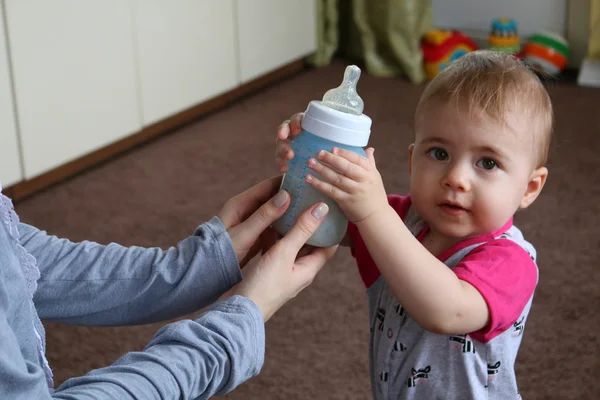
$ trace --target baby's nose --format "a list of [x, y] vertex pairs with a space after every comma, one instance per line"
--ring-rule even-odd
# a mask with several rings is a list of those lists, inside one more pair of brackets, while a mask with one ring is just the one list
[[459, 165], [451, 165], [448, 169], [442, 180], [442, 186], [453, 190], [462, 191], [469, 191], [471, 187], [470, 178], [469, 172], [465, 166]]

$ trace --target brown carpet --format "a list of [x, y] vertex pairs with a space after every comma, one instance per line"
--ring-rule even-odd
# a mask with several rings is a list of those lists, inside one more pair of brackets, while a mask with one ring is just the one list
[[[113, 241], [126, 245], [169, 247], [193, 231], [196, 225], [214, 215], [226, 199], [276, 172], [273, 157], [275, 130], [280, 122], [341, 81], [344, 65], [339, 61], [328, 67], [307, 71], [238, 102], [179, 131], [159, 139], [15, 205], [23, 221], [76, 241], [87, 239], [105, 243]], [[596, 311], [600, 302], [600, 226], [600, 172], [600, 91], [562, 83], [551, 83], [550, 89], [556, 112], [556, 139], [549, 166], [549, 182], [534, 207], [516, 216], [516, 222], [538, 249], [541, 277], [517, 365], [520, 388], [524, 399], [600, 399], [600, 380], [593, 377], [600, 369], [600, 319]], [[368, 329], [366, 296], [348, 250], [342, 249], [309, 289], [305, 290], [267, 324], [267, 355], [262, 373], [227, 397], [233, 399], [370, 399], [367, 347]], [[414, 86], [401, 79], [384, 79], [363, 75], [358, 89], [374, 122], [371, 140], [388, 192], [407, 192], [407, 147], [410, 143], [412, 114], [423, 86]], [[59, 385], [66, 378], [109, 364], [125, 352], [142, 348], [160, 325], [119, 328], [73, 327], [47, 323], [49, 359]]]

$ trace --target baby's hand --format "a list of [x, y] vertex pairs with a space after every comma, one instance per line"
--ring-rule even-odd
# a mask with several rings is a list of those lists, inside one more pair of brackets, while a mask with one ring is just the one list
[[276, 150], [275, 154], [276, 158], [276, 164], [282, 174], [288, 171], [288, 167], [287, 162], [294, 157], [294, 153], [291, 147], [291, 137], [299, 135], [302, 129], [301, 127], [301, 123], [304, 113], [296, 113], [289, 120], [285, 121], [279, 126], [277, 134]]
[[312, 175], [308, 174], [305, 180], [313, 187], [335, 200], [350, 221], [355, 223], [368, 217], [376, 211], [383, 209], [388, 205], [386, 193], [380, 174], [377, 170], [373, 153], [375, 149], [371, 148], [366, 150], [367, 158], [348, 150], [333, 148], [332, 152], [322, 151], [318, 152], [318, 160], [311, 158], [308, 162], [309, 167], [323, 177], [326, 182], [320, 180]]

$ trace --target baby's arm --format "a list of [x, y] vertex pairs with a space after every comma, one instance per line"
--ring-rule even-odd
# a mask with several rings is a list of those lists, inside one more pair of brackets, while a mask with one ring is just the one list
[[412, 318], [424, 328], [432, 332], [443, 334], [467, 333], [477, 331], [485, 327], [490, 316], [486, 302], [480, 292], [470, 284], [458, 278], [454, 272], [429, 252], [411, 233], [395, 211], [389, 205], [356, 224], [363, 240], [371, 256], [397, 299]]
[[462, 333], [475, 331], [484, 327], [488, 321], [489, 313], [486, 303], [481, 294], [470, 284], [459, 279], [449, 268], [430, 253], [411, 233], [395, 211], [388, 203], [381, 177], [376, 167], [373, 149], [367, 149], [367, 158], [341, 149], [333, 149], [332, 152], [321, 152], [316, 160], [309, 160], [309, 166], [327, 181], [323, 181], [311, 175], [307, 175], [307, 181], [318, 190], [332, 197], [340, 206], [349, 219], [355, 223], [370, 254], [381, 273], [391, 288], [394, 295], [407, 311], [421, 326], [430, 331], [440, 333]]

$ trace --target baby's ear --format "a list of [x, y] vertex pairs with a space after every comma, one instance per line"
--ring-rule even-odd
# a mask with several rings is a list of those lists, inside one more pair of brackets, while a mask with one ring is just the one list
[[409, 175], [411, 174], [412, 170], [411, 163], [412, 165], [412, 157], [415, 145], [413, 142], [412, 144], [410, 144], [408, 148], [409, 154], [408, 165], [408, 169]]
[[526, 208], [532, 204], [536, 199], [540, 193], [546, 181], [548, 175], [548, 171], [546, 167], [540, 167], [533, 171], [530, 177], [527, 187], [520, 204], [520, 208], [522, 209]]

